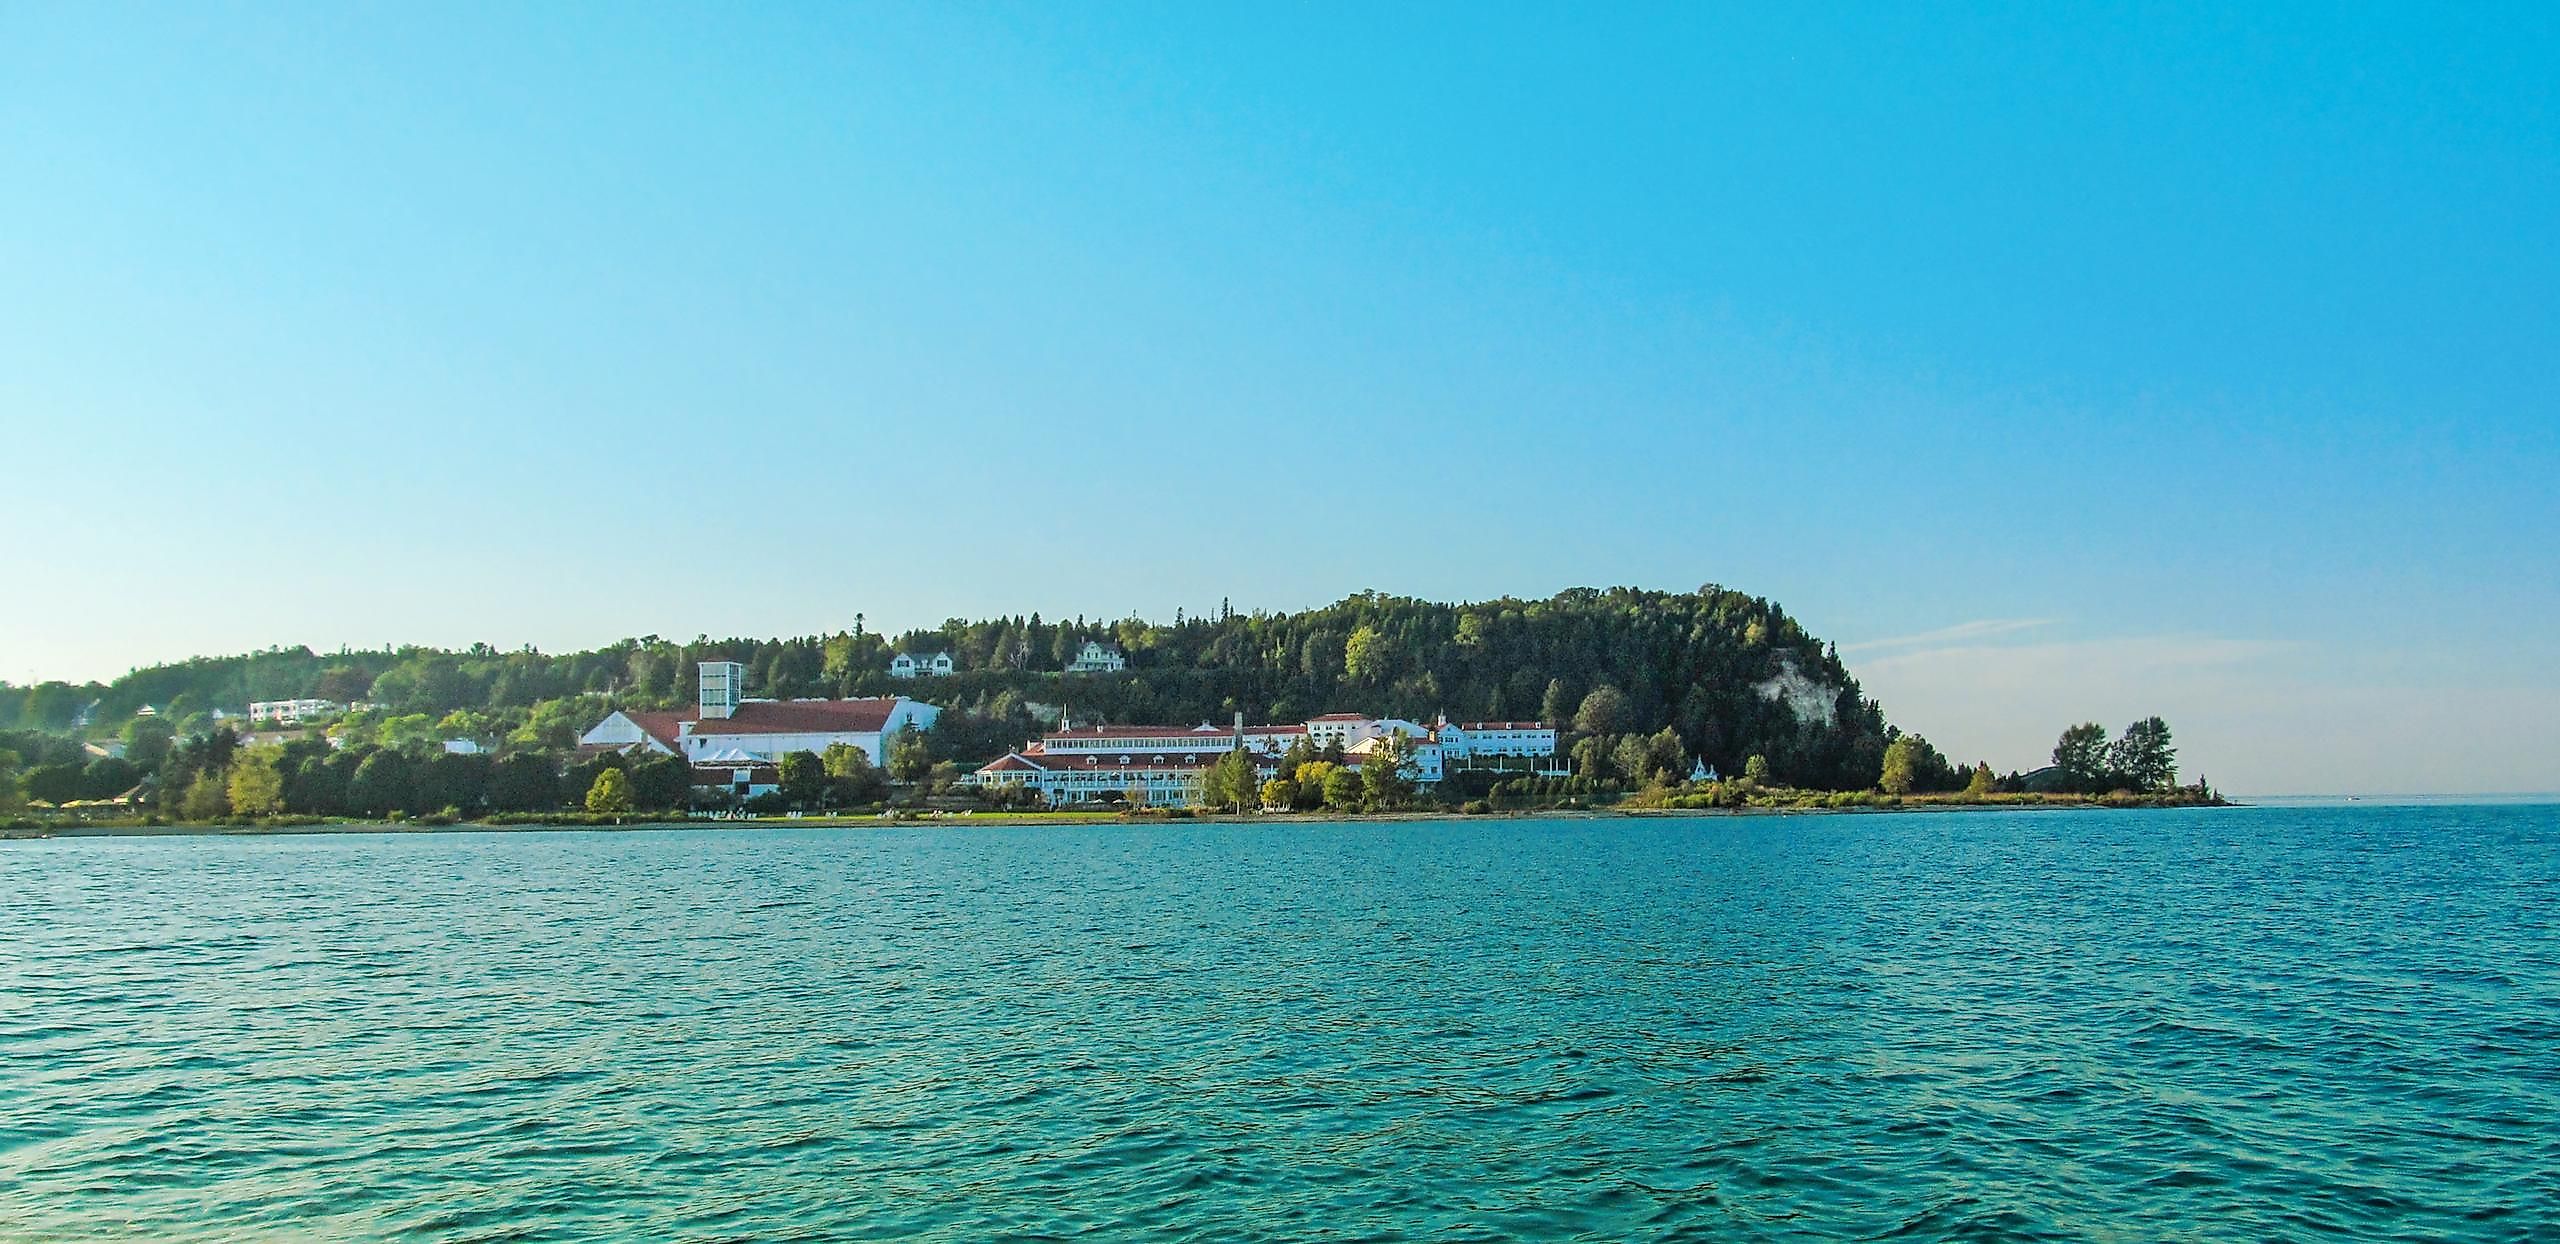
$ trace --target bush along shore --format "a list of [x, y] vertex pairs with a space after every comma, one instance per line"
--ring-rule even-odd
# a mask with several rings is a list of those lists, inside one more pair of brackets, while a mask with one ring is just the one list
[[[148, 780], [117, 798], [29, 801], [17, 790], [0, 790], [0, 833], [197, 827], [254, 831], [366, 826], [396, 829], [533, 826], [598, 827], [683, 821], [884, 821], [993, 815], [1026, 822], [1289, 814], [1328, 817], [1622, 812], [1645, 813], [2036, 807], [2193, 807], [2224, 803], [2208, 783], [2178, 784], [2169, 728], [2157, 717], [2137, 722], [2112, 744], [2094, 723], [2064, 730], [2050, 767], [1998, 776], [1985, 764], [1958, 769], [1918, 736], [1893, 731], [1873, 786], [1845, 791], [1776, 782], [1762, 756], [1749, 756], [1738, 777], [1719, 778], [1667, 727], [1648, 735], [1584, 730], [1569, 735], [1572, 770], [1552, 775], [1488, 769], [1455, 771], [1430, 787], [1417, 782], [1406, 749], [1395, 744], [1358, 759], [1301, 742], [1277, 758], [1232, 751], [1204, 772], [1191, 808], [1145, 808], [1135, 793], [1059, 810], [1024, 788], [961, 785], [954, 763], [933, 760], [921, 731], [895, 741], [885, 771], [850, 744], [781, 757], [779, 785], [745, 800], [711, 795], [690, 785], [691, 767], [675, 757], [603, 753], [570, 761], [531, 749], [499, 757], [449, 753], [412, 756], [388, 748], [336, 749], [323, 739], [249, 747], [222, 731], [174, 743]], [[39, 770], [34, 786], [59, 795], [114, 765], [102, 787], [130, 779], [132, 762], [117, 759]], [[403, 804], [423, 794], [434, 812], [406, 812]]]

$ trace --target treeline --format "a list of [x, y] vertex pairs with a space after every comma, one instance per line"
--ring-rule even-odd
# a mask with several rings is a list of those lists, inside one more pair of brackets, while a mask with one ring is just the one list
[[[253, 700], [308, 698], [377, 705], [365, 722], [401, 721], [407, 738], [441, 729], [476, 730], [515, 747], [555, 747], [610, 706], [653, 708], [690, 703], [698, 661], [737, 660], [748, 666], [750, 694], [778, 698], [906, 693], [960, 711], [943, 735], [942, 750], [965, 763], [990, 758], [1071, 711], [1077, 720], [1122, 722], [1291, 721], [1342, 709], [1413, 718], [1575, 720], [1598, 693], [1613, 735], [1674, 730], [1690, 754], [1731, 772], [1756, 755], [1782, 780], [1809, 787], [1871, 784], [1891, 738], [1879, 706], [1863, 696], [1834, 651], [1767, 599], [1709, 586], [1692, 593], [1577, 588], [1546, 599], [1445, 604], [1368, 592], [1308, 611], [1113, 621], [1046, 621], [1039, 614], [971, 621], [890, 637], [855, 626], [825, 637], [668, 641], [651, 635], [576, 654], [408, 648], [318, 654], [299, 647], [150, 667], [106, 684], [0, 687], [0, 726], [65, 731], [76, 721], [122, 723], [147, 703], [190, 735], [214, 707], [236, 712]], [[897, 681], [885, 673], [891, 654], [949, 650], [964, 672], [950, 678]], [[1120, 675], [1072, 676], [1059, 669], [1090, 638], [1120, 647], [1131, 666]]]

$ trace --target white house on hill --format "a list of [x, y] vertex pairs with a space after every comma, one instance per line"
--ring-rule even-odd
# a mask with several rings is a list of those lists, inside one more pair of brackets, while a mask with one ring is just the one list
[[1064, 672], [1080, 674], [1120, 672], [1126, 668], [1126, 657], [1120, 650], [1089, 639], [1084, 643], [1077, 656], [1064, 667]]
[[911, 654], [903, 651], [894, 655], [888, 667], [888, 673], [894, 678], [934, 677], [949, 676], [955, 672], [955, 665], [947, 651], [928, 654]]
[[657, 712], [617, 710], [581, 736], [580, 747], [628, 751], [633, 749], [682, 757], [693, 763], [732, 763], [741, 759], [771, 761], [795, 751], [821, 752], [839, 741], [862, 748], [875, 764], [885, 763], [888, 738], [909, 726], [929, 730], [941, 709], [900, 696], [839, 700], [759, 700], [743, 698], [744, 667], [734, 662], [704, 662], [696, 705], [690, 709]]

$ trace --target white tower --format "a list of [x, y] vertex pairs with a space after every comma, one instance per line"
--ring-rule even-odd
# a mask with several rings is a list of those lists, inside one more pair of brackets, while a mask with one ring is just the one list
[[700, 664], [698, 706], [701, 719], [727, 719], [733, 717], [742, 697], [745, 667], [739, 662], [707, 661]]

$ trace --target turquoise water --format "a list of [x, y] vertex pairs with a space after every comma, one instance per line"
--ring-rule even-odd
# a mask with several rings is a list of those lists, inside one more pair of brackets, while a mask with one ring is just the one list
[[2560, 1237], [2560, 808], [2358, 807], [1507, 823], [155, 838], [0, 844], [0, 1238], [297, 1239], [1347, 1238], [2526, 1239]]

